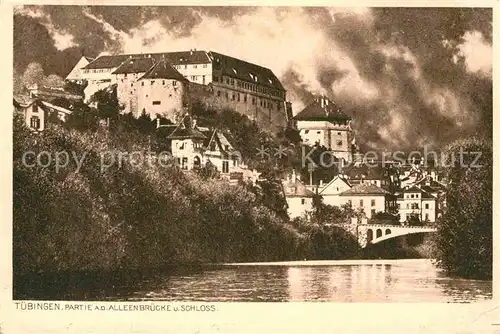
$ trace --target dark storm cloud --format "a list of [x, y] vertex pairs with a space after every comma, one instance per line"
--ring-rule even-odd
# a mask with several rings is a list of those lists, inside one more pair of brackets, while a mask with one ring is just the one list
[[[228, 53], [272, 68], [280, 77], [294, 105], [294, 113], [311, 100], [313, 93], [325, 93], [355, 118], [354, 127], [366, 146], [382, 148], [434, 144], [477, 132], [487, 133], [491, 132], [492, 92], [491, 74], [487, 64], [480, 64], [482, 56], [466, 54], [477, 49], [472, 44], [491, 49], [492, 27], [492, 13], [491, 9], [427, 8], [398, 8], [348, 9], [310, 7], [301, 9], [288, 7], [268, 8], [254, 7], [112, 7], [44, 6], [26, 8], [36, 10], [36, 16], [29, 10], [19, 10], [14, 19], [14, 67], [19, 74], [31, 62], [39, 62], [47, 75], [52, 73], [65, 76], [83, 53], [90, 56], [96, 56], [103, 51], [112, 52], [152, 50], [198, 46]], [[71, 40], [67, 48], [60, 46]]]

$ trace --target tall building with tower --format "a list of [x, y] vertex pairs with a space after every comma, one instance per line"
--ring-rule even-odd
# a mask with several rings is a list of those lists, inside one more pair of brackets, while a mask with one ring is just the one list
[[353, 155], [355, 148], [355, 141], [351, 124], [351, 117], [342, 112], [336, 104], [324, 96], [318, 96], [307, 106], [294, 117], [295, 123], [304, 144], [323, 146], [327, 148], [338, 158], [350, 163], [353, 159]]

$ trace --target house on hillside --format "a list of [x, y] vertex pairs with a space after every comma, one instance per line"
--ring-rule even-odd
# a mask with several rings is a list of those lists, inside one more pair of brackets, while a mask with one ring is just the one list
[[22, 96], [18, 96], [13, 99], [14, 112], [22, 117], [27, 127], [35, 132], [43, 132], [47, 127], [52, 115], [56, 116], [60, 121], [65, 121], [72, 112], [71, 110], [54, 105], [46, 101], [36, 98], [35, 99]]
[[284, 195], [287, 203], [287, 210], [288, 214], [291, 219], [302, 216], [304, 214], [313, 210], [313, 197], [316, 195], [304, 185], [296, 175], [295, 171], [293, 171], [292, 175], [282, 182]]
[[416, 186], [412, 186], [401, 191], [397, 196], [397, 204], [400, 217], [400, 222], [408, 222], [411, 220], [416, 219], [419, 221], [435, 222], [437, 211], [436, 202], [437, 198]]
[[340, 194], [352, 188], [352, 186], [345, 177], [341, 174], [336, 176], [319, 191], [319, 195], [321, 195], [323, 199], [323, 203], [329, 205], [334, 206], [338, 206], [338, 207], [342, 206], [345, 202], [340, 199]]
[[361, 210], [365, 215], [367, 219], [371, 218], [378, 212], [386, 212], [386, 204], [388, 193], [387, 191], [373, 184], [367, 183], [361, 183], [339, 194], [340, 198], [340, 205], [348, 204], [355, 210]]
[[351, 128], [351, 117], [342, 112], [338, 106], [324, 96], [320, 96], [315, 98], [312, 103], [302, 110], [294, 117], [297, 129], [304, 143], [310, 145], [317, 145], [324, 146], [330, 150], [335, 157], [350, 162], [353, 160], [353, 154], [355, 150], [355, 142], [353, 132]]
[[167, 138], [171, 141], [171, 149], [172, 155], [176, 160], [177, 165], [184, 170], [189, 170], [198, 169], [208, 165], [213, 165], [218, 170], [223, 178], [236, 182], [240, 180], [243, 181], [255, 182], [259, 176], [255, 171], [249, 169], [243, 162], [239, 153], [220, 130], [198, 127], [194, 121], [191, 127], [185, 127], [182, 123], [175, 128]]

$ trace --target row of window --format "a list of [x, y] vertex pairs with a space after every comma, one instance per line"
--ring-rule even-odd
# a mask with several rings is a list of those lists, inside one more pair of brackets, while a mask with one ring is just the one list
[[[406, 205], [406, 209], [419, 209], [419, 207], [418, 203], [407, 203]], [[424, 204], [425, 209], [429, 209], [430, 207], [431, 206], [427, 203]], [[398, 202], [397, 206], [399, 210], [401, 207], [401, 206]]]
[[[173, 67], [179, 70], [180, 69], [189, 69], [187, 68], [191, 67], [195, 69], [198, 68], [199, 64], [194, 64], [192, 65], [173, 65]], [[207, 68], [208, 66], [208, 64], [201, 64], [202, 69], [203, 68]]]
[[[364, 206], [364, 200], [361, 199], [359, 202], [359, 206], [362, 207]], [[371, 205], [372, 207], [376, 205], [376, 203], [375, 199], [371, 199]], [[348, 201], [349, 206], [352, 206], [352, 202], [353, 201], [349, 200]]]
[[239, 80], [234, 79], [229, 77], [221, 77], [214, 75], [212, 80], [215, 82], [226, 83], [224, 84], [232, 86], [236, 85], [237, 87], [255, 92], [261, 93], [278, 97], [284, 98], [284, 92], [272, 89], [258, 85]]
[[105, 73], [110, 72], [113, 70], [111, 69], [85, 69], [84, 72], [85, 74], [92, 73]]
[[[307, 134], [308, 134], [310, 130], [304, 130], [304, 133]], [[341, 132], [337, 132], [337, 135], [340, 136], [343, 134]], [[321, 131], [317, 131], [317, 134], [321, 134]]]
[[[241, 102], [241, 99], [244, 103], [248, 103], [247, 94], [242, 94], [243, 95], [243, 99], [242, 100], [241, 97], [241, 93], [237, 93], [233, 92], [231, 95], [231, 99], [232, 101]], [[274, 110], [275, 106], [275, 103], [272, 102], [264, 99], [260, 99], [259, 103], [261, 107], [266, 108], [270, 110]], [[257, 98], [252, 96], [251, 101], [252, 105], [256, 105], [257, 103]], [[221, 91], [214, 91], [214, 93], [217, 97], [221, 97]], [[276, 103], [276, 107], [277, 110], [281, 110], [281, 105], [280, 103]], [[225, 95], [226, 100], [229, 100], [229, 94], [226, 90]]]

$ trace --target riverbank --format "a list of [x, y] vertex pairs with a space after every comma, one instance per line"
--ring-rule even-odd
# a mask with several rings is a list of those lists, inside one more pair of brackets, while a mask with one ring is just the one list
[[228, 266], [339, 266], [362, 265], [386, 265], [411, 264], [415, 264], [424, 262], [427, 263], [432, 264], [433, 259], [380, 259], [376, 260], [364, 259], [348, 259], [344, 260], [313, 260], [293, 261], [271, 262], [257, 262], [235, 263], [211, 264], [217, 266], [217, 265]]

